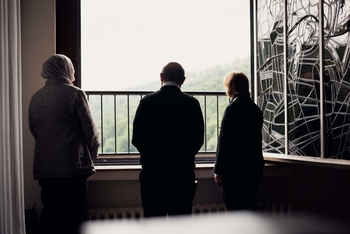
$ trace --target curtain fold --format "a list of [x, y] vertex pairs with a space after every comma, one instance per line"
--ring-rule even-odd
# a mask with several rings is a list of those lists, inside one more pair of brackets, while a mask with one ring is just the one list
[[25, 233], [24, 203], [23, 164], [23, 144], [22, 121], [22, 95], [21, 60], [21, 38], [20, 15], [20, 0], [0, 0], [0, 97], [0, 233], [13, 234], [21, 234]]

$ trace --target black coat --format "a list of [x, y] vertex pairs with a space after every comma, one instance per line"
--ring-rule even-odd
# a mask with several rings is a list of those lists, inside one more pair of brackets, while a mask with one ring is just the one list
[[193, 173], [195, 156], [203, 144], [204, 138], [204, 122], [202, 112], [198, 100], [191, 96], [184, 93], [177, 86], [163, 86], [161, 89], [142, 98], [137, 109], [133, 124], [133, 129], [132, 144], [137, 148], [140, 153], [140, 162], [144, 171], [158, 174], [162, 173], [162, 177], [176, 173], [178, 177], [182, 172], [189, 171]]
[[228, 105], [224, 113], [222, 120], [216, 156], [216, 160], [214, 168], [214, 173], [218, 174], [230, 179], [230, 181], [234, 180], [241, 181], [244, 177], [244, 181], [248, 181], [249, 178], [256, 181], [261, 177], [264, 164], [262, 152], [262, 135], [261, 131], [263, 123], [263, 116], [261, 111], [257, 105], [248, 97], [247, 98], [239, 97]]

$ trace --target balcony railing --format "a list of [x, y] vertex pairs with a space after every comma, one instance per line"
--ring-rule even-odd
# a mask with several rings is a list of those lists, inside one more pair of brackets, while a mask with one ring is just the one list
[[[138, 154], [137, 149], [131, 144], [132, 130], [132, 125], [135, 113], [140, 100], [144, 96], [153, 91], [86, 91], [92, 112], [99, 129], [101, 145], [99, 149], [99, 155], [104, 158], [137, 158]], [[205, 129], [205, 137], [204, 143], [200, 151], [202, 155], [215, 153], [219, 133], [219, 129], [223, 112], [228, 103], [228, 99], [224, 92], [204, 92], [192, 91], [186, 93], [197, 98], [200, 103], [204, 117]]]

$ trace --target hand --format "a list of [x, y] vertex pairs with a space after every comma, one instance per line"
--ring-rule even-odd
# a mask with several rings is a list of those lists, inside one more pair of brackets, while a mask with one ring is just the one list
[[215, 183], [219, 186], [222, 186], [221, 175], [214, 174], [214, 179]]

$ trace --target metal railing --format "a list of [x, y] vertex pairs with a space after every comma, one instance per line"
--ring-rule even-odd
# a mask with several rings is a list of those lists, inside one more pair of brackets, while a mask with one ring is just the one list
[[[98, 127], [100, 134], [101, 145], [99, 149], [99, 155], [108, 158], [115, 158], [122, 157], [133, 158], [138, 157], [137, 149], [131, 144], [132, 128], [132, 124], [135, 113], [140, 100], [144, 96], [153, 91], [86, 91], [92, 112]], [[189, 92], [183, 91], [197, 98], [200, 103], [204, 117], [205, 129], [205, 141], [199, 153], [207, 154], [214, 153], [216, 149], [217, 141], [222, 115], [228, 103], [228, 99], [224, 92], [207, 92], [191, 91]]]

